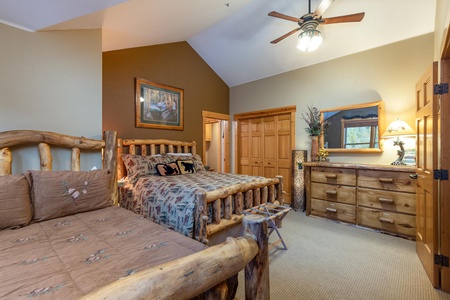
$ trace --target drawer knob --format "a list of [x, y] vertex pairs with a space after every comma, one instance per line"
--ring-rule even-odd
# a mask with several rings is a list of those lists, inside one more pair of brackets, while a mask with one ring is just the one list
[[380, 222], [392, 224], [395, 222], [391, 219], [380, 217], [379, 220]]
[[337, 195], [337, 191], [335, 190], [326, 190], [326, 194], [329, 195]]
[[379, 181], [382, 183], [392, 183], [395, 181], [391, 178], [379, 178]]
[[337, 209], [333, 208], [326, 208], [326, 212], [330, 212], [335, 213], [337, 212]]
[[336, 179], [337, 178], [337, 174], [325, 174], [325, 177], [328, 179]]
[[378, 198], [379, 202], [386, 203], [393, 203], [394, 201], [394, 200], [390, 198], [386, 198], [380, 197]]

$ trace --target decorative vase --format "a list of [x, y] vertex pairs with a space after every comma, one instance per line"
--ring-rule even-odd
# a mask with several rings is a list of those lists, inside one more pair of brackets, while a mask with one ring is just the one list
[[311, 157], [311, 161], [318, 161], [318, 151], [319, 149], [318, 144], [319, 140], [319, 136], [311, 136], [311, 151], [310, 155]]

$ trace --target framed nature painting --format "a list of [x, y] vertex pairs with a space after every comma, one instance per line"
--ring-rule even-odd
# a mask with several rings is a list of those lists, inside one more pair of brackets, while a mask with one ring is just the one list
[[183, 117], [183, 104], [184, 90], [182, 89], [144, 80], [136, 77], [136, 127], [155, 128], [159, 129], [184, 130]]

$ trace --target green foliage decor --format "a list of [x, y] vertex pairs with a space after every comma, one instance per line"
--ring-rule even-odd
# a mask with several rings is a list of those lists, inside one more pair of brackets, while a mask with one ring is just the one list
[[312, 107], [308, 106], [308, 112], [306, 112], [302, 113], [302, 118], [307, 124], [309, 126], [305, 128], [306, 133], [307, 132], [309, 136], [319, 136], [325, 133], [327, 128], [329, 127], [331, 123], [329, 121], [325, 121], [321, 122], [320, 119], [320, 112], [316, 107]]

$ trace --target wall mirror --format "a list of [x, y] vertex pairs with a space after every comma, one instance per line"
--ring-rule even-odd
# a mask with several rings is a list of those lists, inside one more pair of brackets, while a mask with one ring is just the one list
[[365, 153], [382, 152], [380, 137], [384, 129], [384, 105], [383, 101], [352, 105], [322, 110], [321, 109], [320, 116], [322, 121], [327, 120], [331, 123], [325, 135], [321, 136], [320, 146], [326, 148], [328, 152], [340, 152]]

